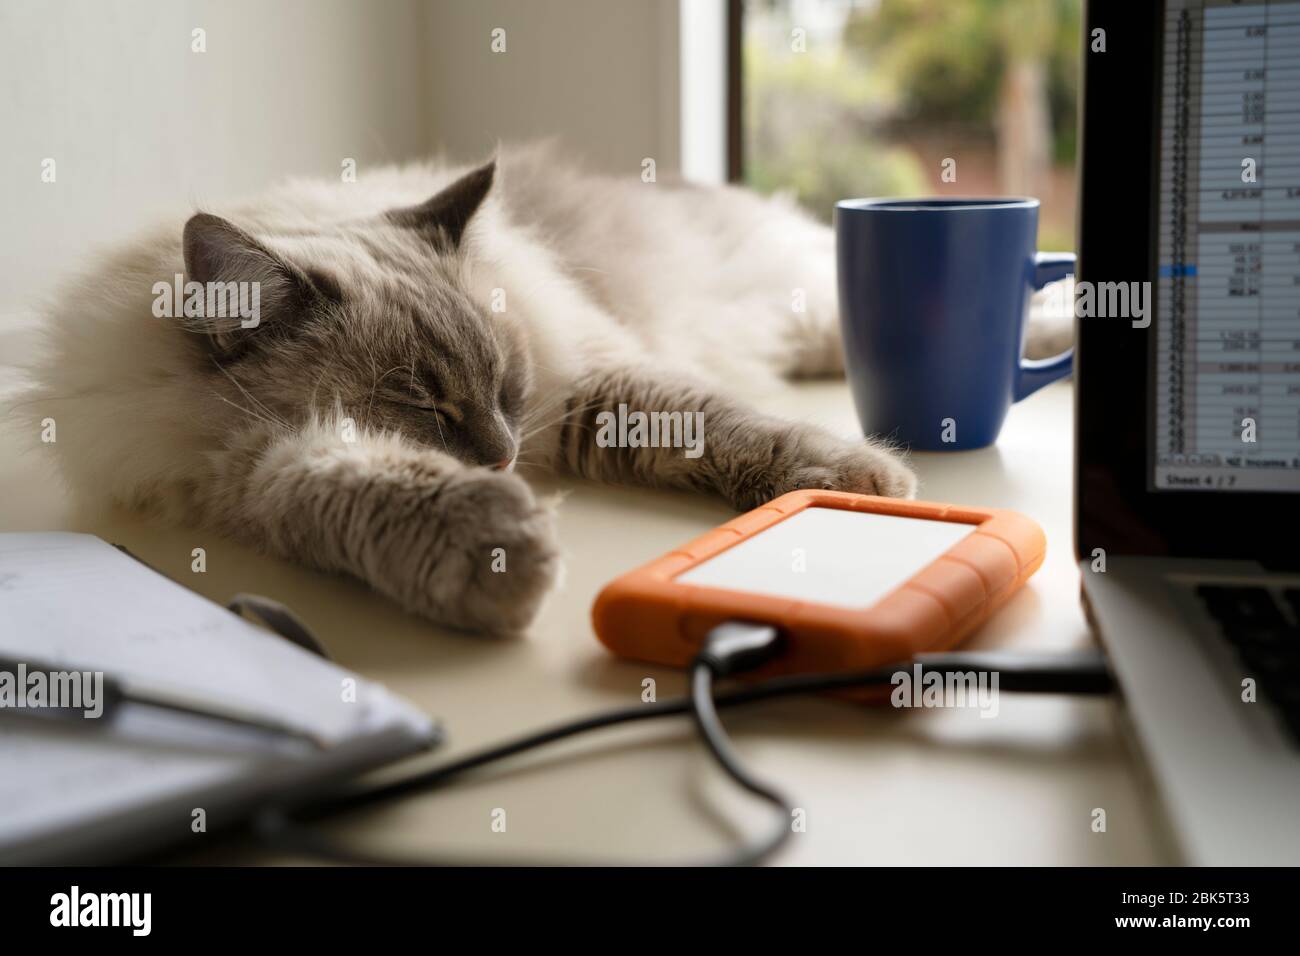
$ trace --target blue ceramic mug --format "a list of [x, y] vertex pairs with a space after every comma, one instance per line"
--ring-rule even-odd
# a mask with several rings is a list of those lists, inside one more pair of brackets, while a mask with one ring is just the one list
[[1032, 292], [1075, 272], [1074, 254], [1037, 252], [1037, 199], [857, 199], [838, 202], [835, 212], [840, 317], [848, 375], [863, 432], [889, 438], [918, 450], [966, 450], [993, 444], [1011, 405], [1072, 371], [1073, 349], [1039, 362], [1021, 358], [1025, 320]]

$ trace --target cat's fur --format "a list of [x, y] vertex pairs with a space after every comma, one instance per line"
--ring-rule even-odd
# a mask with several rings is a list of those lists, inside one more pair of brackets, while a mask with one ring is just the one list
[[[720, 496], [741, 510], [793, 489], [813, 486], [909, 497], [916, 481], [898, 456], [876, 441], [841, 439], [820, 428], [760, 414], [732, 396], [771, 377], [833, 374], [840, 370], [831, 232], [783, 200], [766, 200], [741, 190], [585, 175], [543, 147], [502, 151], [494, 165], [470, 169], [428, 164], [372, 171], [355, 183], [293, 181], [257, 199], [171, 223], [116, 251], [63, 293], [49, 319], [49, 353], [39, 369], [32, 417], [56, 419], [60, 463], [75, 490], [218, 531], [290, 560], [355, 575], [412, 611], [449, 625], [493, 632], [525, 628], [560, 569], [551, 513], [518, 475], [496, 467], [513, 460], [598, 480], [686, 489]], [[154, 318], [154, 284], [183, 271], [188, 279], [261, 282], [261, 325], [243, 330], [235, 320]], [[703, 456], [688, 459], [681, 448], [599, 447], [595, 416], [624, 402], [631, 410], [703, 412]]]

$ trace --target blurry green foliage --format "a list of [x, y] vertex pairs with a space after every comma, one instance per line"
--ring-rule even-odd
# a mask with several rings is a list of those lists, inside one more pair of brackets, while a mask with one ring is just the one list
[[862, 70], [828, 58], [809, 55], [775, 55], [763, 43], [751, 42], [746, 46], [746, 78], [749, 85], [745, 123], [746, 132], [747, 182], [763, 193], [792, 189], [804, 206], [828, 222], [835, 202], [847, 196], [894, 195], [926, 191], [926, 180], [915, 158], [906, 150], [882, 146], [872, 135], [881, 115], [882, 94], [876, 81]]
[[[790, 0], [746, 0], [746, 13], [759, 29], [746, 28], [745, 55], [746, 111], [746, 180], [759, 190], [794, 189], [807, 208], [828, 219], [835, 200], [848, 196], [928, 192], [928, 180], [911, 151], [888, 144], [894, 132], [959, 128], [965, 135], [994, 141], [1005, 66], [1017, 57], [1041, 62], [1050, 122], [1052, 162], [1069, 167], [1075, 162], [1082, 0], [882, 0], [849, 4], [840, 45], [831, 53], [810, 42], [807, 52], [792, 52], [789, 42], [793, 6]], [[844, 0], [822, 0], [843, 8]]]
[[1072, 161], [1079, 73], [1081, 0], [881, 0], [877, 6], [853, 7], [844, 30], [844, 45], [877, 75], [899, 105], [895, 119], [926, 124], [959, 122], [991, 126], [995, 122], [1003, 72], [1012, 57], [1039, 60], [1044, 64], [1055, 137], [1069, 137], [1056, 153], [1060, 161]]

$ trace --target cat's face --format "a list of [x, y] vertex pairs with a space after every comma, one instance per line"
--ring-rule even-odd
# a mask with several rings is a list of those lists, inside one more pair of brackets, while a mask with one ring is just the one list
[[524, 349], [509, 327], [493, 321], [483, 308], [460, 288], [455, 277], [434, 275], [412, 290], [369, 289], [365, 295], [350, 299], [345, 292], [333, 315], [313, 335], [316, 355], [349, 356], [332, 368], [317, 370], [332, 392], [314, 387], [313, 403], [319, 406], [322, 395], [336, 396], [358, 423], [372, 429], [397, 431], [423, 444], [444, 451], [469, 464], [507, 469], [513, 462], [519, 447], [523, 408], [530, 384]]
[[313, 237], [291, 237], [260, 242], [221, 218], [199, 214], [188, 222], [185, 235], [187, 278], [193, 281], [258, 281], [261, 312], [257, 327], [244, 329], [231, 322], [207, 329], [206, 346], [216, 372], [236, 387], [240, 408], [250, 415], [301, 419], [313, 411], [341, 419], [358, 429], [394, 431], [470, 464], [507, 469], [516, 457], [530, 376], [522, 342], [512, 327], [494, 320], [468, 292], [459, 246], [466, 225], [492, 183], [491, 165], [468, 175], [421, 206], [392, 212], [379, 220]]

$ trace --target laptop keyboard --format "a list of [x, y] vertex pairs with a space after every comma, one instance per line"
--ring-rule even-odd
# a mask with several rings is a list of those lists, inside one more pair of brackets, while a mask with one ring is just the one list
[[1293, 738], [1300, 743], [1300, 625], [1300, 587], [1281, 592], [1285, 607], [1266, 588], [1251, 586], [1200, 585], [1195, 591], [1247, 669], [1243, 676], [1254, 677], [1261, 699], [1269, 701], [1279, 710], [1284, 723]]

